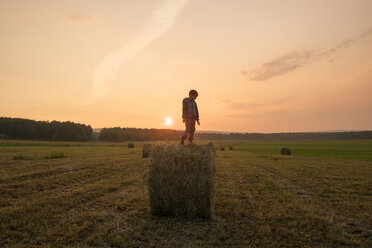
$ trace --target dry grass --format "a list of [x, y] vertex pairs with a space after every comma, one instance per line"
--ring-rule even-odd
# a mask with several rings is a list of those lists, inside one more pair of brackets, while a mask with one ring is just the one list
[[[143, 178], [149, 167], [147, 159], [141, 159], [142, 143], [136, 143], [135, 149], [127, 149], [127, 143], [98, 143], [0, 142], [0, 247], [197, 247], [372, 247], [372, 194], [372, 161], [301, 157], [294, 156], [266, 155], [249, 152], [254, 144], [247, 150], [242, 150], [243, 146], [235, 142], [233, 151], [216, 152], [216, 173], [215, 177], [214, 216], [211, 220], [155, 217], [151, 215], [147, 185]], [[43, 156], [54, 152], [62, 152], [69, 155], [62, 159], [43, 159]], [[12, 160], [18, 153], [33, 160]], [[217, 142], [218, 146], [229, 146], [233, 143]], [[281, 143], [279, 149], [275, 147], [274, 152], [279, 153]]]
[[211, 218], [212, 214], [213, 197], [214, 193], [215, 155], [213, 144], [211, 143], [207, 145], [195, 145], [179, 146], [162, 144], [153, 146], [150, 161], [150, 168], [148, 182], [149, 193], [151, 210], [154, 215], [174, 216], [192, 218], [198, 217], [207, 218]]
[[44, 159], [53, 159], [64, 158], [66, 157], [65, 153], [61, 152], [52, 152], [50, 155], [44, 156]]
[[13, 160], [25, 160], [30, 159], [21, 154], [17, 154], [19, 155], [15, 155], [13, 158]]

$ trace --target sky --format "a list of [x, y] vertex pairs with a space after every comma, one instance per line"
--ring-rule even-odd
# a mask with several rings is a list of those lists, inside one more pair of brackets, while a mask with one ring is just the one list
[[0, 116], [28, 118], [36, 120], [47, 120], [70, 121], [89, 124], [94, 128], [111, 127], [165, 128], [182, 129], [182, 99], [188, 96], [189, 90], [196, 89], [199, 93], [197, 100], [201, 125], [196, 129], [203, 130], [240, 132], [287, 132], [353, 130], [372, 130], [372, 1], [367, 0], [137, 0], [0, 0]]

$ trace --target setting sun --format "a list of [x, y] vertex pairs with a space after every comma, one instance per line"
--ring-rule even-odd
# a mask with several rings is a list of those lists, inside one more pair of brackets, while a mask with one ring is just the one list
[[165, 120], [165, 125], [170, 126], [168, 125], [172, 125], [173, 122], [171, 117], [167, 117]]

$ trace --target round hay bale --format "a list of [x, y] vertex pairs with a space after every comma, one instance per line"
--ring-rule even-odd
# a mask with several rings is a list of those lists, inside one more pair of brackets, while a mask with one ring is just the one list
[[220, 151], [224, 151], [225, 149], [224, 145], [223, 147], [222, 145], [220, 148]]
[[142, 150], [142, 158], [146, 158], [150, 156], [152, 147], [152, 144], [144, 144]]
[[233, 146], [231, 146], [230, 145], [229, 150], [233, 150]]
[[134, 148], [136, 146], [132, 143], [129, 143], [128, 146], [128, 148]]
[[214, 166], [215, 152], [212, 143], [205, 145], [192, 145], [180, 146], [161, 144], [152, 146], [150, 161], [150, 170], [148, 176], [148, 186], [151, 211], [153, 215], [168, 216], [174, 216], [190, 218], [211, 218], [213, 206], [215, 165]]
[[282, 148], [281, 151], [281, 155], [291, 155], [291, 150], [288, 148]]

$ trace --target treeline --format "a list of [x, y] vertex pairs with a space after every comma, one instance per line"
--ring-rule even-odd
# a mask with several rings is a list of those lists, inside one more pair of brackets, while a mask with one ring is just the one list
[[115, 127], [113, 128], [104, 128], [100, 130], [99, 137], [99, 141], [111, 141], [115, 142], [124, 141], [147, 141], [168, 140], [176, 140], [180, 138], [182, 133], [183, 132], [175, 130], [169, 129], [151, 129], [129, 128], [125, 128]]
[[[126, 141], [147, 141], [170, 140], [179, 140], [183, 131], [168, 129], [153, 129], [131, 128], [122, 128], [118, 127], [110, 128], [104, 128], [98, 133], [93, 133], [91, 126], [72, 122], [44, 121], [37, 121], [28, 119], [0, 117], [0, 139], [22, 139], [37, 140], [60, 141], [89, 141], [93, 140], [117, 142]], [[372, 139], [372, 131], [356, 131], [354, 132], [309, 132], [287, 133], [214, 133], [198, 132], [194, 135], [196, 140], [288, 140], [335, 139], [333, 140], [342, 139]]]
[[305, 132], [283, 133], [231, 133], [227, 134], [215, 133], [198, 133], [194, 136], [202, 140], [330, 140], [335, 139], [333, 140], [364, 139], [372, 139], [372, 131], [354, 131], [350, 132]]
[[[267, 134], [259, 133], [206, 133], [200, 132], [195, 133], [195, 139], [198, 140], [299, 140], [322, 139], [372, 139], [372, 131], [359, 131], [357, 132], [313, 132], [291, 133], [271, 133]], [[182, 131], [167, 129], [151, 129], [129, 128], [124, 128], [116, 127], [114, 128], [104, 128], [100, 131], [99, 138], [100, 141], [112, 141], [116, 142], [125, 141], [143, 141], [166, 140], [179, 140], [182, 134]]]
[[89, 141], [93, 139], [93, 129], [89, 126], [82, 124], [70, 122], [62, 122], [54, 121], [50, 122], [46, 121], [37, 121], [28, 119], [0, 117], [0, 138], [19, 139], [39, 140], [58, 141]]

